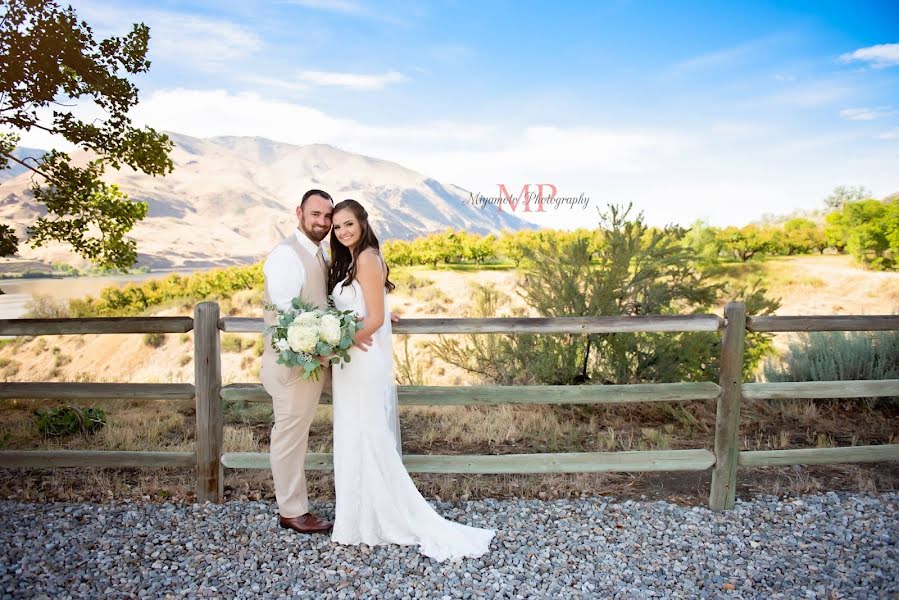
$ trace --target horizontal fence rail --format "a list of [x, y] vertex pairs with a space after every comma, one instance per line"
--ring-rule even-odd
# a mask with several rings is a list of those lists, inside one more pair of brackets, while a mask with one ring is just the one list
[[108, 318], [12, 319], [0, 319], [0, 335], [7, 336], [68, 335], [88, 334], [170, 333], [187, 333], [193, 329], [193, 319], [189, 317], [112, 317]]
[[[523, 333], [542, 334], [582, 334], [597, 333], [717, 331], [724, 326], [724, 320], [716, 315], [689, 315], [679, 316], [657, 315], [637, 315], [625, 317], [570, 317], [536, 318], [403, 318], [391, 325], [394, 334], [463, 334], [494, 333], [519, 334]], [[259, 318], [226, 317], [220, 320], [219, 326], [222, 331], [236, 333], [261, 333], [264, 327], [263, 320]]]
[[[720, 394], [720, 386], [712, 382], [690, 383], [556, 386], [529, 385], [521, 386], [397, 386], [399, 405], [486, 405], [511, 403], [524, 404], [604, 404], [702, 400], [713, 400]], [[746, 383], [741, 386], [743, 399], [812, 399], [884, 397], [899, 396], [899, 380], [881, 380], [877, 381], [832, 381], [810, 382]], [[271, 402], [271, 398], [261, 384], [237, 383], [221, 387], [222, 398], [229, 401]], [[330, 404], [332, 400], [330, 394], [322, 393], [321, 404]]]
[[899, 378], [888, 380], [864, 381], [825, 381], [803, 382], [751, 383], [742, 385], [743, 398], [756, 400], [767, 399], [814, 399], [884, 397], [899, 396]]
[[785, 450], [743, 451], [739, 453], [739, 462], [741, 466], [764, 466], [810, 464], [825, 464], [871, 462], [890, 460], [899, 460], [899, 444], [887, 444], [889, 445], [860, 446], [829, 448], [810, 448]]
[[[405, 318], [391, 326], [395, 334], [582, 334], [661, 332], [721, 332], [720, 381], [653, 384], [550, 386], [396, 386], [400, 405], [443, 406], [525, 404], [604, 404], [712, 400], [717, 401], [714, 452], [706, 449], [489, 455], [404, 455], [403, 462], [411, 473], [547, 473], [685, 471], [713, 470], [709, 506], [718, 510], [734, 507], [737, 467], [899, 460], [899, 444], [780, 450], [739, 451], [740, 401], [882, 397], [899, 396], [899, 380], [743, 383], [742, 366], [746, 332], [867, 331], [899, 330], [899, 316], [746, 316], [744, 303], [729, 303], [722, 318], [715, 315], [654, 315], [540, 318]], [[0, 319], [0, 336], [194, 332], [194, 384], [43, 382], [0, 382], [0, 399], [99, 399], [194, 400], [196, 407], [196, 448], [193, 452], [60, 450], [0, 451], [0, 467], [54, 468], [59, 467], [192, 467], [196, 469], [197, 501], [223, 501], [223, 469], [270, 469], [270, 454], [223, 452], [224, 402], [272, 402], [260, 383], [222, 385], [220, 332], [261, 334], [264, 322], [258, 318], [220, 317], [218, 303], [198, 303], [192, 317], [139, 317], [72, 319]], [[309, 453], [304, 466], [311, 470], [333, 470], [332, 454]], [[322, 394], [321, 404], [331, 404], [330, 394]]]
[[[408, 471], [422, 473], [512, 474], [600, 472], [687, 471], [697, 471], [706, 470], [714, 464], [715, 458], [712, 452], [702, 449], [682, 450], [634, 451], [579, 453], [552, 453], [489, 455], [403, 455], [403, 462]], [[222, 459], [222, 465], [229, 468], [270, 469], [270, 455], [266, 453], [224, 453]], [[333, 470], [333, 456], [329, 454], [307, 454], [305, 469], [328, 471]]]
[[747, 330], [753, 332], [801, 332], [824, 331], [868, 331], [899, 330], [899, 315], [848, 316], [836, 315], [838, 316], [825, 315], [823, 316], [767, 316], [747, 317]]
[[43, 382], [5, 382], [0, 384], [0, 399], [52, 399], [63, 400], [86, 399], [133, 399], [156, 400], [189, 400], [195, 398], [195, 390], [193, 384], [102, 383]]
[[192, 452], [134, 451], [95, 451], [73, 450], [52, 450], [48, 451], [35, 450], [31, 451], [0, 451], [0, 467], [11, 468], [101, 467], [112, 468], [147, 467], [193, 467], [196, 463], [196, 455]]
[[[487, 405], [510, 404], [601, 404], [704, 400], [714, 400], [720, 392], [720, 387], [712, 382], [693, 383], [555, 386], [544, 385], [476, 386], [397, 386], [399, 405]], [[260, 384], [239, 383], [221, 387], [221, 397], [227, 401], [271, 402], [271, 398]], [[320, 404], [332, 404], [330, 393], [322, 393]]]

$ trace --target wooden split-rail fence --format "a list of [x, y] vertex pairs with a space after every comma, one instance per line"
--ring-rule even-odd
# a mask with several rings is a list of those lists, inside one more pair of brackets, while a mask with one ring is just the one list
[[[567, 334], [712, 331], [722, 335], [719, 381], [648, 384], [558, 386], [398, 386], [400, 405], [599, 404], [700, 400], [717, 401], [714, 449], [478, 455], [403, 455], [403, 461], [410, 472], [453, 473], [543, 473], [681, 471], [712, 470], [709, 506], [717, 511], [734, 507], [738, 466], [814, 464], [899, 460], [899, 444], [827, 448], [751, 451], [738, 450], [741, 399], [807, 399], [885, 397], [899, 396], [899, 380], [744, 383], [742, 377], [745, 332], [854, 331], [899, 330], [899, 316], [747, 316], [745, 303], [728, 303], [723, 318], [715, 315], [531, 318], [408, 318], [392, 326], [395, 334]], [[197, 501], [223, 502], [224, 469], [270, 469], [268, 453], [223, 453], [223, 401], [272, 401], [259, 383], [222, 384], [220, 332], [261, 333], [263, 326], [261, 318], [220, 318], [218, 303], [204, 302], [197, 305], [193, 317], [161, 317], [0, 320], [0, 336], [148, 333], [194, 333], [195, 384], [28, 382], [0, 382], [0, 399], [194, 399], [196, 404], [196, 446], [194, 452], [109, 451], [56, 450], [50, 451], [0, 451], [0, 468], [105, 467], [196, 467]], [[313, 470], [332, 470], [332, 454], [308, 453], [305, 468]], [[322, 404], [332, 400], [324, 394]]]

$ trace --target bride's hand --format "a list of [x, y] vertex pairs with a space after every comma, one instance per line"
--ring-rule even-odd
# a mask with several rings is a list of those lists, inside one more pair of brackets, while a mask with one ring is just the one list
[[368, 348], [372, 343], [372, 339], [371, 335], [362, 333], [361, 330], [355, 334], [354, 339], [353, 345], [357, 347], [361, 350], [367, 352]]

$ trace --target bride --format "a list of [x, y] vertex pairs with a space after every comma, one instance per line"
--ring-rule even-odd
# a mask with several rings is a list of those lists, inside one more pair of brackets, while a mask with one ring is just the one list
[[422, 553], [438, 561], [483, 555], [487, 550], [496, 531], [471, 527], [443, 519], [418, 491], [403, 465], [391, 342], [391, 324], [386, 295], [396, 287], [388, 278], [389, 270], [380, 253], [378, 240], [369, 226], [367, 213], [359, 202], [349, 199], [335, 205], [332, 213], [331, 258], [328, 285], [337, 310], [352, 310], [362, 317], [363, 328], [357, 332], [350, 350], [351, 362], [334, 365], [332, 371], [334, 429], [333, 434], [334, 475], [336, 496], [335, 517], [331, 540], [343, 544], [382, 545], [392, 543], [419, 546]]

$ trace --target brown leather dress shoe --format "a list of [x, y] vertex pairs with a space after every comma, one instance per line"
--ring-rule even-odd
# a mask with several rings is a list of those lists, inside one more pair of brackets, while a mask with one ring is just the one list
[[322, 533], [327, 532], [332, 529], [333, 523], [319, 518], [311, 513], [307, 513], [299, 516], [287, 518], [279, 515], [279, 525], [283, 528], [288, 528], [301, 533]]

